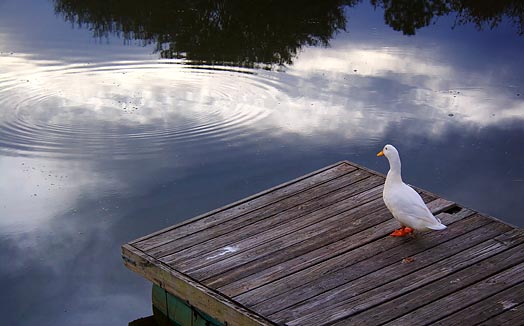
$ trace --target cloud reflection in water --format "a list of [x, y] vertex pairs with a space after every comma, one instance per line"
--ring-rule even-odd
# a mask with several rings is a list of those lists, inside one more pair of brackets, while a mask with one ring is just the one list
[[[33, 314], [24, 318], [24, 324], [119, 324], [149, 313], [149, 285], [121, 265], [119, 246], [129, 240], [232, 201], [340, 159], [349, 159], [383, 172], [387, 166], [373, 155], [386, 142], [394, 142], [403, 151], [406, 180], [450, 198], [521, 225], [520, 213], [524, 208], [518, 195], [524, 193], [523, 154], [514, 146], [522, 141], [524, 111], [522, 61], [508, 53], [498, 57], [498, 50], [478, 47], [472, 49], [458, 48], [459, 40], [439, 41], [436, 47], [422, 41], [404, 42], [384, 32], [384, 39], [359, 40], [358, 29], [349, 28], [352, 34], [340, 34], [328, 49], [302, 48], [292, 66], [273, 71], [194, 64], [188, 61], [151, 59], [152, 48], [106, 46], [70, 49], [68, 45], [40, 49], [45, 39], [36, 45], [14, 35], [31, 35], [33, 30], [20, 28], [20, 34], [0, 34], [2, 46], [15, 44], [20, 51], [4, 51], [0, 58], [0, 198], [0, 247], [8, 264], [0, 268], [1, 287], [8, 295], [0, 298], [8, 323], [13, 324], [31, 307]], [[72, 41], [77, 33], [90, 36], [89, 31], [70, 32]], [[39, 35], [50, 34], [41, 29]]]
[[[436, 137], [443, 134], [447, 125], [460, 124], [465, 127], [475, 128], [502, 125], [513, 119], [524, 120], [524, 100], [518, 95], [518, 89], [503, 86], [504, 82], [490, 76], [480, 76], [478, 72], [466, 71], [446, 61], [444, 56], [431, 51], [412, 50], [408, 48], [377, 48], [373, 49], [368, 45], [351, 44], [333, 49], [308, 49], [297, 63], [288, 73], [297, 79], [288, 83], [300, 83], [295, 96], [305, 102], [299, 107], [307, 107], [306, 102], [318, 102], [319, 92], [321, 98], [326, 100], [322, 103], [315, 103], [316, 108], [307, 114], [297, 114], [295, 118], [300, 121], [301, 116], [308, 120], [309, 125], [298, 129], [307, 130], [318, 126], [323, 130], [333, 128], [334, 134], [345, 130], [344, 126], [362, 127], [365, 133], [373, 133], [368, 126], [374, 125], [379, 132], [398, 118], [419, 120], [420, 124], [412, 124], [415, 129], [422, 127], [417, 133], [427, 134], [427, 124], [431, 124], [430, 132]], [[321, 114], [318, 119], [329, 120], [333, 123], [315, 123], [315, 113], [318, 107], [334, 108], [331, 118]], [[344, 111], [348, 112], [347, 116], [356, 115], [360, 117], [367, 117], [367, 123], [359, 119], [345, 119]]]
[[191, 66], [183, 63], [169, 64], [165, 61], [113, 62], [84, 65], [51, 64], [17, 57], [4, 59], [9, 69], [0, 92], [4, 93], [2, 104], [11, 108], [2, 112], [2, 147], [28, 151], [35, 155], [50, 152], [59, 154], [123, 156], [149, 154], [164, 150], [179, 141], [199, 141], [206, 139], [235, 141], [244, 133], [255, 130], [283, 135], [287, 133], [354, 139], [380, 140], [389, 126], [404, 120], [418, 121], [407, 131], [410, 135], [441, 136], [448, 126], [460, 124], [467, 129], [501, 125], [512, 119], [524, 119], [524, 102], [515, 90], [492, 78], [479, 78], [478, 74], [459, 69], [434, 52], [397, 48], [375, 48], [350, 42], [330, 49], [307, 48], [296, 65], [284, 72]]

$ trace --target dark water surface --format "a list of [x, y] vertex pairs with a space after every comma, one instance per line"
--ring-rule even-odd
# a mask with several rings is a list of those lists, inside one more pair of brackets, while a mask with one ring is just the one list
[[149, 282], [125, 269], [120, 256], [120, 244], [332, 163], [346, 159], [386, 173], [388, 162], [375, 156], [385, 143], [395, 144], [402, 154], [405, 181], [513, 224], [524, 227], [524, 65], [523, 8], [519, 1], [484, 6], [484, 0], [467, 5], [457, 1], [420, 1], [427, 6], [404, 8], [396, 1], [327, 1], [317, 4], [290, 1], [285, 7], [266, 1], [198, 1], [132, 1], [0, 0], [0, 307], [1, 325], [126, 325], [129, 321], [151, 314]]

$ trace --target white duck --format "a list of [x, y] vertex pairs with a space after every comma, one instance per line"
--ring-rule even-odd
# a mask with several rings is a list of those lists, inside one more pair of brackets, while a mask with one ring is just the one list
[[383, 199], [385, 204], [392, 214], [395, 219], [399, 221], [401, 228], [394, 231], [390, 236], [404, 236], [408, 234], [412, 234], [414, 230], [422, 231], [431, 230], [442, 230], [446, 228], [439, 219], [434, 216], [427, 207], [418, 193], [413, 189], [402, 181], [401, 174], [401, 163], [398, 151], [394, 146], [388, 144], [376, 156], [386, 156], [389, 162], [390, 168], [387, 175], [383, 192]]

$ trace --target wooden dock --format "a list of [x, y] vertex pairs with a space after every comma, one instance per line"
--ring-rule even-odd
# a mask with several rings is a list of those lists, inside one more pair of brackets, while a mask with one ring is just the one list
[[422, 190], [417, 189], [430, 208], [448, 227], [445, 231], [421, 233], [414, 238], [389, 237], [390, 233], [398, 226], [381, 199], [385, 176], [345, 161], [327, 167], [232, 204], [128, 243], [122, 247], [125, 265], [196, 309], [204, 312], [224, 325], [424, 325], [433, 323], [443, 325], [524, 325], [524, 231], [466, 208]]

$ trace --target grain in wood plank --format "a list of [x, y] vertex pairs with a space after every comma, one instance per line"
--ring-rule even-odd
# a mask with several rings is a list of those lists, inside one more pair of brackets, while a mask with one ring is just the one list
[[450, 325], [474, 325], [487, 320], [508, 310], [513, 309], [524, 302], [524, 282], [520, 283], [470, 306], [455, 313], [443, 319], [437, 321], [434, 325], [439, 325], [443, 326]]
[[[222, 235], [243, 226], [251, 224], [270, 217], [271, 223], [279, 223], [271, 214], [282, 213], [287, 209], [283, 206], [287, 202], [291, 202], [295, 201], [298, 206], [302, 197], [309, 195], [320, 196], [325, 195], [336, 199], [337, 192], [328, 193], [330, 189], [326, 189], [327, 184], [322, 184], [317, 187], [308, 190], [295, 196], [286, 198], [281, 201], [263, 207], [263, 208], [246, 213], [238, 218], [234, 218], [217, 225], [211, 226], [207, 229], [180, 238], [180, 234], [164, 233], [147, 240], [149, 247], [139, 247], [156, 257], [162, 257], [167, 255], [174, 254], [173, 257], [181, 257], [188, 252], [192, 252], [191, 248], [198, 244], [200, 248], [215, 248], [217, 245], [204, 245], [198, 242], [198, 240], [202, 241]], [[339, 177], [329, 183], [329, 187], [337, 187], [336, 182], [347, 182], [346, 186], [369, 176], [368, 172], [360, 170]], [[326, 204], [316, 196], [311, 204], [302, 206], [308, 206], [321, 205]], [[422, 194], [423, 198], [435, 198], [430, 195]], [[177, 251], [188, 249], [185, 253], [177, 254]], [[215, 219], [214, 215], [204, 220]], [[355, 190], [351, 186], [351, 191], [357, 191]], [[374, 178], [382, 178], [375, 175]], [[357, 188], [361, 185], [353, 185]], [[178, 229], [178, 231], [187, 231]], [[199, 254], [194, 252], [195, 256]], [[182, 232], [182, 236], [186, 233]], [[304, 209], [307, 207], [300, 207]]]
[[[327, 260], [345, 253], [362, 246], [371, 246], [370, 249], [363, 247], [363, 254], [355, 258], [362, 260], [399, 244], [391, 238], [382, 238], [385, 234], [380, 234], [377, 230], [391, 229], [396, 226], [396, 222], [391, 220], [387, 221], [335, 242], [292, 258], [286, 257], [285, 251], [275, 253], [273, 257], [264, 258], [267, 261], [275, 262], [269, 267], [263, 268], [257, 268], [257, 265], [265, 263], [256, 261], [251, 264], [242, 265], [242, 269], [253, 270], [260, 270], [252, 274], [245, 275], [242, 271], [234, 270], [221, 276], [216, 283], [207, 284], [211, 286], [224, 283], [225, 285], [218, 288], [219, 291], [231, 297], [236, 297], [265, 285], [269, 286], [267, 291], [275, 295], [271, 288], [274, 285], [269, 283], [271, 283]], [[377, 245], [369, 245], [369, 243], [381, 238]], [[448, 215], [458, 219], [466, 216]], [[449, 214], [442, 213], [441, 216]], [[443, 220], [448, 220], [445, 216]], [[473, 212], [469, 211], [471, 216]]]
[[264, 207], [278, 201], [295, 195], [356, 170], [353, 166], [343, 163], [333, 165], [328, 169], [322, 169], [309, 175], [297, 178], [293, 181], [279, 185], [271, 189], [241, 200], [238, 202], [201, 215], [170, 227], [164, 229], [131, 242], [136, 247], [145, 251], [160, 245], [167, 241], [168, 242], [178, 239], [191, 234], [199, 232], [209, 227], [220, 224], [226, 221], [243, 215], [254, 210]]
[[[354, 296], [365, 291], [369, 288], [365, 282], [375, 282], [387, 277], [388, 273], [394, 273], [398, 268], [402, 268], [402, 264], [389, 269], [384, 269], [382, 275], [376, 274], [359, 279], [359, 282], [353, 282], [349, 288], [341, 287], [336, 291], [340, 296], [330, 305], [317, 310], [314, 315], [306, 314], [289, 322], [289, 325], [318, 325], [319, 322], [328, 323], [336, 321], [358, 313], [412, 291], [468, 267], [478, 263], [487, 258], [495, 256], [509, 247], [494, 238], [483, 242], [473, 247], [463, 250], [452, 256], [439, 261], [428, 266], [401, 277], [368, 291], [360, 296]], [[480, 230], [489, 231], [499, 228], [509, 228], [508, 226], [497, 222], [493, 222]], [[421, 257], [413, 256], [415, 262], [421, 262]], [[426, 255], [427, 259], [431, 258], [426, 251], [419, 256]], [[454, 246], [444, 246], [451, 251]], [[460, 248], [460, 243], [455, 246]], [[414, 264], [403, 264], [410, 266]]]
[[524, 262], [502, 271], [479, 282], [462, 289], [424, 306], [387, 324], [390, 325], [401, 325], [427, 323], [435, 322], [441, 318], [466, 307], [494, 294], [504, 290], [523, 281], [524, 279]]
[[486, 321], [479, 323], [478, 326], [520, 326], [524, 325], [524, 303], [505, 311], [502, 313]]
[[[357, 245], [356, 247], [341, 254], [332, 257], [328, 260], [324, 260], [316, 264], [313, 264], [276, 280], [272, 280], [255, 288], [244, 291], [240, 295], [234, 296], [234, 299], [248, 306], [252, 306], [266, 300], [270, 299], [274, 301], [277, 295], [285, 297], [295, 289], [305, 285], [314, 283], [317, 279], [329, 277], [330, 274], [369, 258], [389, 249], [404, 243], [397, 238], [386, 236], [397, 223], [395, 220], [391, 219], [386, 222], [380, 224], [366, 230], [366, 234], [370, 230], [372, 234], [379, 234], [381, 238], [373, 242], [361, 246]], [[447, 215], [440, 214], [444, 222], [451, 223], [448, 217], [455, 217], [455, 215]], [[464, 210], [465, 216], [470, 215], [468, 211]]]
[[495, 240], [507, 246], [511, 246], [524, 242], [524, 230], [522, 229], [512, 229], [512, 230], [505, 233], [497, 237]]
[[[302, 202], [296, 198], [288, 203], [289, 207], [283, 209], [278, 205], [269, 206], [261, 211], [260, 210], [247, 214], [240, 220], [235, 219], [227, 222], [220, 226], [207, 229], [211, 232], [205, 237], [187, 237], [147, 251], [152, 255], [159, 258], [163, 256], [162, 261], [182, 269], [193, 262], [197, 264], [209, 264], [213, 262], [212, 256], [218, 259], [225, 259], [223, 247], [227, 247], [226, 254], [235, 242], [268, 234], [277, 237], [276, 233], [272, 233], [274, 229], [281, 230], [286, 225], [299, 223], [306, 224], [315, 222], [315, 220], [305, 220], [304, 216], [338, 203], [345, 203], [349, 197], [361, 198], [360, 193], [381, 184], [382, 178], [373, 176], [362, 180], [357, 176], [341, 178], [336, 190], [330, 192], [313, 194], [321, 196], [314, 198], [304, 198]], [[239, 251], [240, 247], [235, 246], [235, 253]], [[349, 175], [361, 174], [357, 171]], [[198, 238], [201, 242], [196, 247]]]
[[[435, 215], [439, 214], [444, 211], [449, 209], [457, 207], [457, 206], [454, 202], [441, 198], [434, 198], [428, 195], [428, 200], [424, 200], [429, 210]], [[458, 212], [462, 210], [462, 208], [458, 208]], [[423, 194], [421, 194], [421, 196], [426, 196]]]
[[[485, 233], [477, 230], [482, 226], [491, 222], [478, 214], [450, 225], [446, 232], [431, 232], [418, 239], [403, 242], [403, 246], [397, 246], [354, 264], [349, 265], [333, 273], [325, 275], [296, 289], [291, 290], [277, 298], [251, 306], [256, 311], [265, 315], [271, 315], [278, 320], [289, 318], [290, 313], [307, 313], [323, 306], [327, 302], [331, 304], [350, 299], [352, 297], [410, 273], [416, 268], [420, 269], [442, 259], [487, 239]], [[401, 264], [402, 259], [409, 256], [416, 257], [417, 264]], [[474, 231], [465, 236], [468, 231]], [[294, 308], [286, 309], [296, 304]], [[452, 244], [453, 248], [449, 248]]]
[[168, 314], [167, 294], [166, 294], [165, 290], [157, 286], [153, 286], [152, 291], [152, 302], [153, 306], [167, 316]]
[[[354, 221], [349, 218], [356, 215], [369, 213], [369, 211], [363, 212], [357, 210], [360, 208], [374, 206], [373, 217], [380, 217], [388, 214], [379, 197], [378, 199], [352, 210], [340, 213], [337, 217], [337, 220], [330, 223], [315, 224], [310, 227], [298, 230], [289, 235], [295, 239], [291, 242], [282, 237], [275, 242], [265, 243], [263, 246], [255, 248], [258, 254], [255, 258], [252, 252], [242, 256], [231, 257], [235, 262], [223, 262], [221, 265], [231, 269], [216, 270], [217, 265], [208, 266], [209, 269], [215, 269], [214, 273], [221, 272], [203, 280], [204, 284], [214, 288], [228, 283], [237, 278], [242, 278], [260, 271], [266, 270], [271, 267], [282, 263], [286, 261], [326, 246], [338, 240], [346, 238], [355, 234], [358, 234], [374, 226], [371, 224], [381, 220], [373, 218], [367, 219], [364, 224], [359, 220]], [[342, 224], [341, 220], [347, 218], [348, 221]], [[363, 241], [373, 241], [368, 238]], [[355, 245], [354, 242], [349, 245]]]
[[[298, 244], [285, 249], [276, 251], [271, 254], [245, 264], [237, 268], [203, 281], [206, 285], [214, 288], [218, 287], [220, 291], [232, 297], [295, 272], [373, 241], [386, 235], [376, 231], [381, 230], [391, 230], [397, 226], [397, 222], [391, 219], [373, 226], [356, 233], [349, 233], [341, 229], [336, 230], [328, 236], [317, 239], [308, 239]], [[437, 211], [453, 206], [453, 202], [436, 200], [428, 204], [431, 210]], [[461, 218], [469, 214], [464, 210]], [[350, 220], [358, 217], [352, 214]], [[379, 212], [375, 212], [371, 215], [376, 216]], [[390, 243], [398, 243], [398, 241], [391, 241]], [[443, 220], [450, 220], [446, 216]], [[389, 223], [383, 226], [382, 223]], [[469, 211], [470, 215], [474, 213]]]
[[[499, 254], [486, 259], [481, 262], [440, 279], [406, 294], [366, 310], [335, 325], [356, 324], [382, 324], [405, 315], [412, 312], [416, 314], [417, 309], [438, 299], [452, 294], [457, 291], [465, 287], [475, 283], [500, 271], [524, 261], [524, 256], [522, 252], [524, 245], [520, 245], [504, 251]], [[436, 312], [437, 315], [442, 312]]]
[[[193, 268], [186, 270], [184, 264], [177, 264], [176, 268], [185, 272], [198, 279], [204, 280], [236, 268], [251, 261], [262, 259], [268, 255], [272, 255], [275, 251], [286, 250], [295, 245], [305, 245], [304, 241], [316, 243], [328, 240], [333, 236], [359, 232], [361, 230], [378, 223], [388, 218], [385, 211], [386, 209], [380, 198], [383, 186], [379, 186], [370, 190], [376, 193], [372, 196], [364, 195], [361, 199], [373, 201], [360, 205], [361, 201], [357, 198], [360, 194], [352, 197], [342, 203], [330, 206], [325, 210], [316, 211], [311, 216], [304, 217], [304, 221], [309, 221], [309, 217], [315, 219], [318, 223], [310, 224], [302, 228], [296, 229], [301, 223], [292, 223], [286, 228], [281, 228], [277, 231], [270, 231], [260, 237], [255, 237], [233, 244], [237, 248], [247, 247], [252, 249], [246, 250], [238, 250], [239, 252], [231, 253], [231, 257], [225, 258], [212, 256], [207, 259], [213, 263], [205, 265], [197, 260], [189, 262]], [[352, 216], [368, 214], [372, 206], [372, 212], [376, 211], [372, 218], [365, 220], [350, 220]]]
[[155, 259], [147, 255], [138, 249], [129, 244], [122, 246], [122, 255], [125, 265], [131, 270], [143, 276], [172, 294], [188, 302], [188, 304], [207, 313], [217, 320], [228, 325], [243, 326], [274, 326], [274, 323], [248, 310], [220, 294], [205, 287], [184, 275], [160, 263]]
[[197, 248], [204, 253], [207, 248], [211, 250], [220, 247], [222, 243], [228, 243], [237, 238], [250, 235], [248, 231], [254, 234], [276, 226], [298, 217], [300, 213], [321, 208], [355, 192], [373, 182], [378, 183], [379, 177], [366, 175], [360, 171], [355, 171], [305, 191], [293, 197], [289, 197], [245, 214], [237, 218], [230, 219], [218, 225], [211, 226], [199, 232], [169, 242], [165, 241], [162, 245], [148, 249], [147, 252], [158, 258], [171, 255], [175, 259], [183, 260], [189, 257], [201, 256], [201, 252], [196, 251]]
[[[321, 292], [339, 286], [341, 281], [340, 275], [347, 276], [345, 270], [352, 270], [352, 266], [363, 266], [360, 273], [366, 273], [373, 269], [379, 269], [384, 266], [376, 264], [372, 259], [382, 253], [390, 250], [406, 242], [406, 240], [388, 236], [392, 226], [397, 223], [392, 219], [382, 225], [384, 229], [375, 229], [376, 233], [381, 234], [382, 238], [314, 265], [278, 280], [242, 294], [233, 298], [247, 306], [274, 312], [273, 307], [283, 308], [311, 297], [314, 292]], [[430, 233], [424, 236], [430, 241], [436, 237], [443, 241], [448, 240], [457, 235], [457, 231], [447, 231], [446, 233], [438, 235]], [[470, 218], [465, 222], [468, 229], [474, 229], [488, 222], [481, 218]], [[450, 230], [465, 230], [459, 226]], [[445, 222], [447, 217], [441, 214]], [[360, 274], [353, 274], [356, 278]], [[352, 280], [344, 278], [348, 281]]]

